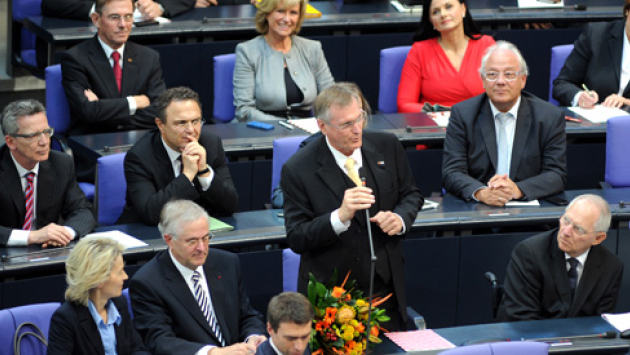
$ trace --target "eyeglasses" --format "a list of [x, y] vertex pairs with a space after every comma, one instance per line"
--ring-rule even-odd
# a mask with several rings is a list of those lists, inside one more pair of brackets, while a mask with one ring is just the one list
[[27, 142], [31, 143], [37, 141], [41, 138], [42, 135], [49, 139], [54, 133], [54, 128], [48, 128], [40, 132], [38, 132], [27, 134], [11, 134], [10, 136], [18, 138], [24, 138]]
[[[501, 72], [491, 71], [489, 72], [485, 72], [483, 75], [485, 79], [492, 82], [496, 81], [500, 78]], [[504, 71], [506, 72], [502, 72], [505, 79], [505, 80], [509, 81], [513, 81], [522, 73], [519, 71]]]
[[121, 16], [120, 14], [110, 14], [106, 16], [105, 17], [110, 21], [115, 22], [119, 22], [121, 18], [123, 18], [125, 22], [133, 22], [133, 14], [126, 14]]
[[174, 125], [177, 129], [182, 130], [186, 129], [189, 125], [195, 128], [202, 126], [205, 122], [205, 119], [201, 118], [197, 118], [197, 119], [190, 120], [186, 121], [187, 120], [174, 121]]
[[323, 121], [327, 124], [339, 130], [348, 130], [358, 124], [362, 124], [366, 119], [367, 118], [367, 114], [365, 111], [361, 110], [361, 114], [360, 115], [356, 120], [344, 123], [340, 125], [336, 125], [329, 122]]
[[212, 235], [208, 234], [200, 238], [195, 238], [184, 241], [184, 244], [188, 247], [194, 247], [198, 244], [207, 245], [211, 239], [211, 236]]
[[565, 215], [563, 215], [560, 219], [560, 223], [561, 227], [572, 226], [573, 231], [578, 235], [580, 236], [584, 236], [595, 232], [595, 231], [591, 232], [587, 232], [584, 228], [575, 224]]

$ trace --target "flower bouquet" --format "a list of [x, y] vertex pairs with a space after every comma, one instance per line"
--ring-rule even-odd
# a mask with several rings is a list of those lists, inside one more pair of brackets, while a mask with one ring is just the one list
[[375, 308], [390, 298], [392, 294], [382, 297], [374, 297], [372, 303], [372, 316], [369, 337], [367, 331], [369, 300], [362, 295], [362, 291], [355, 289], [355, 280], [348, 280], [350, 273], [349, 271], [340, 287], [335, 285], [337, 277], [337, 272], [335, 271], [329, 282], [325, 285], [317, 281], [313, 275], [309, 273], [308, 297], [315, 310], [314, 326], [310, 342], [311, 351], [313, 355], [345, 354], [350, 355], [356, 355], [363, 354], [367, 348], [368, 343], [382, 343], [378, 336], [381, 329], [380, 323], [390, 321], [389, 317], [385, 314], [385, 310]]

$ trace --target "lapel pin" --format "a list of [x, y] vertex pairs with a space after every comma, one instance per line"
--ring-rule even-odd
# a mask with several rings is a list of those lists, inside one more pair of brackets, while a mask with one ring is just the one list
[[381, 160], [379, 161], [377, 161], [377, 165], [385, 165], [385, 162]]
[[127, 58], [128, 62], [132, 62], [132, 58], [128, 58], [128, 60]]

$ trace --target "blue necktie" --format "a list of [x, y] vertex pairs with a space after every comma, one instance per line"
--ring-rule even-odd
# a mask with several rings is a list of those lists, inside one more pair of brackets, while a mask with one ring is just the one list
[[210, 307], [206, 294], [200, 283], [200, 273], [197, 271], [195, 271], [191, 278], [194, 283], [194, 289], [195, 297], [198, 303], [213, 332], [221, 344], [221, 346], [225, 346], [225, 342], [222, 335], [221, 331], [213, 311], [212, 307]]
[[498, 158], [496, 174], [502, 175], [507, 173], [509, 177], [510, 143], [508, 140], [507, 127], [507, 123], [508, 119], [512, 117], [512, 113], [499, 113], [495, 116], [499, 123], [498, 142], [497, 147]]
[[569, 283], [571, 291], [572, 296], [574, 295], [577, 284], [578, 277], [577, 268], [578, 264], [579, 266], [579, 261], [575, 258], [570, 258], [566, 260], [570, 263], [570, 267], [568, 271]]

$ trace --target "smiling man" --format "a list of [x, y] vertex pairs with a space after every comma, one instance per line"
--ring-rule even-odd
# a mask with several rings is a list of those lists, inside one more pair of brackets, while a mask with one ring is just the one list
[[160, 211], [165, 203], [173, 199], [185, 199], [194, 201], [204, 208], [210, 215], [230, 215], [236, 211], [238, 196], [230, 175], [221, 140], [217, 135], [202, 131], [204, 121], [197, 93], [187, 87], [176, 87], [166, 91], [156, 100], [157, 116], [155, 123], [159, 129], [145, 134], [128, 152], [125, 159], [125, 175], [127, 183], [126, 205], [120, 218], [119, 223], [143, 222], [152, 225], [158, 224]]
[[577, 197], [569, 204], [559, 222], [559, 228], [531, 237], [520, 243], [515, 247], [508, 267], [504, 285], [505, 293], [497, 317], [500, 321], [508, 321], [593, 316], [614, 311], [623, 274], [623, 263], [601, 244], [606, 238], [606, 233], [610, 225], [611, 215], [608, 203], [597, 195], [582, 195]]
[[519, 50], [511, 43], [499, 40], [496, 45], [489, 48], [482, 59], [480, 74], [486, 92], [453, 106], [444, 144], [442, 179], [443, 185], [448, 192], [467, 200], [473, 200], [495, 206], [503, 206], [511, 200], [533, 200], [556, 194], [564, 190], [566, 179], [566, 141], [564, 113], [556, 107], [524, 91], [528, 73], [528, 67]]

